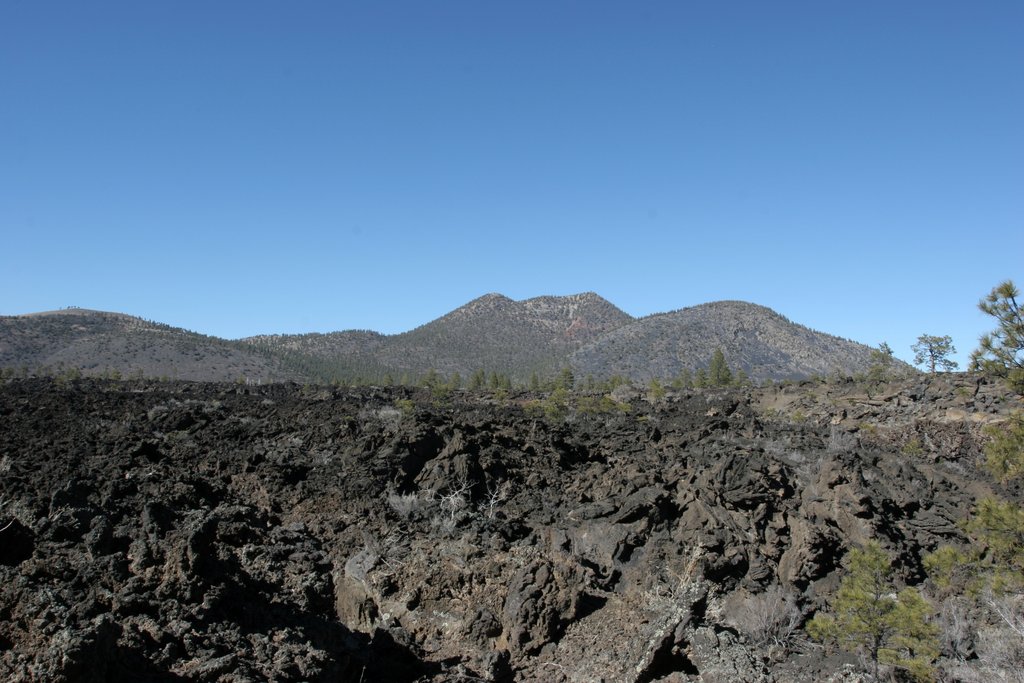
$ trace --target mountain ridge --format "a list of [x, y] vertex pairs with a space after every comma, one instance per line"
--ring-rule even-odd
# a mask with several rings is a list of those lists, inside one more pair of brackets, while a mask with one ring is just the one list
[[255, 377], [267, 381], [413, 381], [429, 372], [466, 377], [479, 370], [503, 374], [522, 384], [533, 376], [550, 377], [568, 366], [579, 376], [605, 378], [616, 375], [632, 380], [668, 379], [706, 367], [715, 348], [723, 351], [730, 366], [756, 380], [794, 378], [835, 373], [854, 374], [866, 371], [871, 361], [870, 347], [803, 326], [760, 304], [734, 300], [714, 301], [641, 317], [631, 316], [594, 291], [565, 295], [545, 295], [519, 300], [492, 291], [406, 332], [387, 334], [366, 330], [256, 335], [230, 341], [119, 313], [76, 308], [0, 317], [0, 367], [74, 368], [97, 375], [107, 367], [121, 372], [199, 380], [219, 380]]
[[638, 380], [675, 376], [685, 370], [694, 371], [707, 365], [715, 349], [721, 349], [729, 362], [755, 379], [789, 379], [840, 372], [847, 374], [862, 372], [871, 364], [871, 349], [867, 346], [796, 323], [768, 307], [744, 301], [722, 300], [645, 316], [608, 334], [574, 353], [571, 359], [574, 366], [585, 372], [597, 370]]

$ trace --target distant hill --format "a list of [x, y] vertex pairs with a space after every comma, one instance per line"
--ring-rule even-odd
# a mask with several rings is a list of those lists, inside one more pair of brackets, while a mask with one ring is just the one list
[[521, 382], [527, 381], [532, 373], [552, 374], [565, 365], [573, 351], [634, 319], [595, 293], [587, 293], [565, 296], [549, 296], [517, 301], [493, 292], [474, 300], [431, 322], [405, 333], [388, 336], [367, 332], [263, 336], [242, 340], [271, 352], [284, 351], [315, 355], [322, 360], [333, 360], [335, 372], [342, 375], [348, 373], [370, 377], [390, 374], [397, 378], [404, 374], [416, 376], [433, 369], [447, 376], [457, 371], [465, 378], [478, 369], [506, 374]]
[[393, 338], [383, 359], [389, 365], [408, 370], [429, 365], [444, 373], [458, 371], [464, 375], [479, 368], [503, 373], [525, 382], [534, 371], [543, 375], [555, 372], [565, 363], [569, 352], [632, 320], [630, 316], [593, 292], [559, 297], [543, 297], [521, 301], [514, 301], [499, 294], [487, 294], [432, 322]]
[[116, 372], [123, 376], [167, 377], [173, 379], [212, 381], [232, 381], [246, 377], [263, 381], [300, 378], [284, 370], [278, 360], [267, 357], [239, 344], [127, 315], [86, 309], [72, 308], [18, 316], [0, 316], [0, 367], [17, 370], [23, 368], [33, 372], [54, 373], [75, 369], [86, 375], [102, 375]]
[[326, 333], [312, 333], [296, 335], [280, 334], [260, 335], [239, 340], [236, 344], [274, 360], [287, 370], [310, 381], [329, 382], [359, 378], [377, 382], [391, 371], [378, 361], [378, 356], [388, 337], [377, 332], [360, 330], [350, 330]]
[[831, 374], [838, 370], [845, 374], [864, 372], [870, 364], [870, 347], [813, 330], [792, 322], [769, 308], [740, 301], [720, 301], [645, 317], [611, 331], [571, 355], [571, 363], [577, 374], [592, 374], [598, 377], [617, 375], [636, 380], [676, 377], [683, 369], [707, 368], [716, 347], [722, 350], [729, 366], [734, 370], [742, 369], [754, 380], [794, 378]]
[[487, 294], [409, 332], [393, 335], [361, 330], [295, 335], [262, 335], [232, 342], [118, 313], [74, 309], [0, 318], [0, 368], [53, 373], [75, 369], [87, 375], [117, 374], [197, 380], [352, 381], [415, 380], [433, 369], [447, 378], [457, 372], [466, 380], [475, 370], [503, 373], [522, 384], [534, 373], [547, 378], [570, 365], [578, 377], [608, 378], [615, 374], [636, 380], [671, 379], [684, 369], [706, 368], [715, 349], [721, 347], [732, 370], [742, 369], [753, 379], [797, 378], [840, 371], [848, 375], [866, 371], [871, 362], [869, 347], [796, 325], [768, 308], [736, 301], [717, 302], [635, 319], [593, 292], [564, 296], [546, 296], [517, 301], [499, 294]]

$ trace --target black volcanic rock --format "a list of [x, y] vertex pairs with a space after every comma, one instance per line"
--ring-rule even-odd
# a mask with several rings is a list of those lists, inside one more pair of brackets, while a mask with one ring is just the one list
[[16, 380], [0, 384], [0, 679], [12, 681], [420, 681], [573, 681], [738, 680], [760, 683], [821, 681], [857, 659], [829, 655], [799, 632], [790, 650], [759, 645], [741, 617], [753, 598], [774, 587], [792, 597], [802, 621], [818, 611], [838, 584], [844, 554], [858, 543], [873, 537], [895, 559], [891, 579], [910, 586], [922, 582], [921, 557], [939, 544], [965, 540], [957, 523], [991, 486], [976, 470], [986, 427], [1021, 409], [1021, 400], [976, 377], [917, 378], [878, 389], [870, 403], [855, 383], [680, 392], [604, 414], [572, 409], [564, 420], [539, 418], [520, 395], [499, 404], [488, 394], [456, 391], [441, 403], [429, 392], [401, 388], [323, 389], [207, 383]]

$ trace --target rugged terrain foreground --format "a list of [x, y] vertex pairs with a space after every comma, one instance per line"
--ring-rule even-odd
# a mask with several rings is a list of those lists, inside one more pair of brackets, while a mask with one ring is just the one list
[[[157, 382], [19, 380], [0, 385], [0, 679], [8, 681], [717, 681], [818, 681], [852, 676], [856, 661], [807, 641], [799, 628], [836, 590], [846, 550], [874, 537], [894, 559], [895, 577], [911, 585], [922, 581], [921, 556], [938, 545], [963, 538], [957, 524], [991, 484], [977, 469], [984, 427], [1021, 406], [998, 386], [975, 376], [917, 377], [870, 390], [861, 385], [808, 383], [781, 388], [671, 392], [656, 399], [637, 391], [550, 411], [545, 396], [384, 389], [350, 389]], [[792, 631], [771, 642], [751, 626], [751, 605], [778, 584], [799, 610]]]

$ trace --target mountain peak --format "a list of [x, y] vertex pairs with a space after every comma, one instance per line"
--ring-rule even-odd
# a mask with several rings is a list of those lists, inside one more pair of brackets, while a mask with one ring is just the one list
[[486, 315], [491, 312], [501, 310], [507, 310], [516, 306], [516, 302], [503, 294], [497, 293], [489, 293], [472, 300], [445, 315], [440, 319], [472, 317], [482, 315]]
[[40, 318], [60, 316], [101, 317], [120, 318], [133, 318], [134, 316], [123, 313], [104, 311], [92, 309], [73, 307], [68, 308], [22, 314], [15, 317], [24, 318]]
[[498, 292], [490, 292], [492, 293], [487, 293], [469, 302], [471, 304], [481, 302], [510, 302], [514, 300]]
[[579, 372], [601, 376], [618, 375], [638, 380], [671, 378], [686, 370], [693, 372], [706, 367], [716, 349], [722, 350], [729, 365], [735, 370], [741, 369], [754, 380], [808, 377], [814, 375], [827, 375], [836, 371], [852, 374], [863, 371], [869, 366], [871, 349], [867, 346], [815, 331], [792, 322], [772, 309], [745, 301], [723, 300], [647, 316], [613, 331], [574, 353], [570, 362]]

